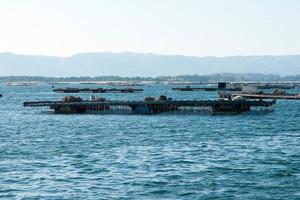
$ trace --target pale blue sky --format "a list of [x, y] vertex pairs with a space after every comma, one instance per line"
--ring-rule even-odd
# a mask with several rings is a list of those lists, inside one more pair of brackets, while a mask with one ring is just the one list
[[167, 0], [0, 0], [0, 52], [11, 52], [23, 54], [38, 54], [62, 56], [68, 56], [82, 52], [118, 52], [129, 51], [142, 53], [173, 54], [179, 54], [197, 56], [263, 55], [300, 54], [300, 0], [294, 0]]

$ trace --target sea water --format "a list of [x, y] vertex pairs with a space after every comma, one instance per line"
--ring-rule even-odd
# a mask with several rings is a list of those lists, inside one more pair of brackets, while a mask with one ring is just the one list
[[[21, 105], [24, 101], [43, 100], [60, 100], [65, 94], [53, 93], [50, 85], [44, 84], [39, 86], [25, 87], [12, 87], [2, 86], [0, 93], [4, 94], [0, 101], [0, 199], [300, 199], [300, 101], [278, 100], [273, 112], [258, 111], [236, 115], [215, 116], [207, 114], [199, 115], [117, 115], [78, 114], [70, 115], [54, 114], [47, 108], [25, 108]], [[114, 100], [139, 100], [146, 96], [154, 96], [165, 95], [174, 99], [217, 99], [217, 92], [188, 92], [172, 91], [171, 86], [161, 85], [143, 86], [144, 93], [124, 94], [96, 94], [99, 96]], [[90, 94], [81, 94], [81, 97], [88, 99]], [[289, 90], [294, 93], [300, 90]], [[79, 84], [74, 87], [84, 87]]]

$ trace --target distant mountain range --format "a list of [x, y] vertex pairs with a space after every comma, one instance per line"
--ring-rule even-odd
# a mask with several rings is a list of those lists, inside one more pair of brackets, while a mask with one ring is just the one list
[[122, 53], [85, 53], [79, 54], [69, 57], [64, 57], [21, 55], [10, 53], [0, 53], [0, 76], [44, 76], [59, 77], [82, 76], [108, 76], [112, 75], [129, 77], [138, 76], [148, 77], [165, 76], [173, 76], [189, 74], [197, 74], [202, 75], [216, 73], [257, 73], [268, 74], [291, 75], [300, 74], [300, 55], [276, 56], [243, 56], [221, 57], [195, 57], [175, 55], [174, 56], [150, 54], [144, 54], [126, 52]]

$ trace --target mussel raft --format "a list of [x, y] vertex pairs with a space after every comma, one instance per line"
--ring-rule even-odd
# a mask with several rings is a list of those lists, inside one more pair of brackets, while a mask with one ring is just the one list
[[143, 89], [131, 88], [58, 88], [53, 90], [54, 92], [65, 93], [132, 93], [143, 92]]
[[54, 110], [56, 113], [69, 114], [93, 112], [97, 112], [105, 114], [107, 113], [122, 114], [147, 114], [170, 113], [195, 113], [203, 113], [203, 111], [208, 111], [214, 114], [238, 114], [243, 112], [250, 111], [250, 107], [255, 107], [268, 108], [275, 104], [275, 100], [271, 101], [253, 100], [221, 100], [223, 99], [215, 100], [173, 100], [165, 96], [161, 96], [157, 99], [150, 97], [145, 98], [141, 101], [112, 101], [101, 98], [96, 98], [94, 97], [89, 100], [84, 100], [79, 97], [67, 96], [60, 101], [46, 101], [24, 102], [24, 107], [40, 107], [47, 106]]

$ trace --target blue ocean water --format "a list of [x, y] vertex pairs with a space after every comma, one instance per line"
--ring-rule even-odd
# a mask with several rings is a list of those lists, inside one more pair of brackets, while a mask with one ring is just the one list
[[[273, 112], [254, 112], [231, 116], [193, 115], [97, 115], [93, 114], [57, 115], [50, 112], [48, 108], [22, 108], [23, 101], [60, 99], [65, 95], [53, 93], [50, 84], [30, 87], [0, 87], [4, 96], [0, 100], [0, 199], [7, 199], [300, 199], [300, 101], [278, 101]], [[171, 91], [171, 86], [156, 85], [144, 88], [145, 92], [136, 94], [102, 94], [101, 96], [110, 99], [140, 99], [146, 96], [158, 96], [162, 94], [178, 99], [209, 99], [218, 97], [215, 92], [183, 92]], [[82, 97], [88, 98], [90, 94], [83, 94]]]

